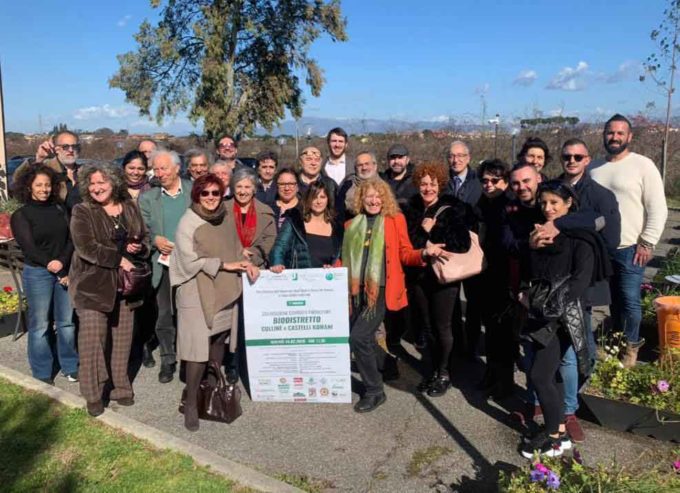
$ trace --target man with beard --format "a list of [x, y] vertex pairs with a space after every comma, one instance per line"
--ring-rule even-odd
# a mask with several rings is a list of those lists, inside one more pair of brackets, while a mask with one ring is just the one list
[[339, 126], [330, 130], [327, 137], [327, 143], [329, 151], [329, 155], [324, 167], [325, 174], [332, 179], [339, 187], [345, 178], [351, 174], [351, 166], [348, 165], [347, 161], [348, 135], [346, 131]]
[[362, 152], [356, 156], [355, 163], [355, 173], [348, 175], [342, 182], [338, 188], [336, 202], [336, 218], [342, 225], [346, 221], [354, 217], [357, 213], [352, 208], [354, 194], [361, 182], [378, 175], [378, 168], [376, 156], [373, 152]]
[[14, 181], [18, 181], [18, 177], [32, 166], [43, 164], [53, 169], [60, 178], [59, 189], [59, 196], [69, 210], [81, 201], [77, 185], [77, 174], [78, 168], [77, 161], [81, 148], [78, 135], [68, 130], [64, 130], [58, 133], [52, 138], [40, 144], [36, 153], [35, 159], [26, 160], [15, 170]]
[[230, 167], [232, 172], [245, 165], [237, 158], [238, 150], [238, 146], [236, 140], [230, 135], [223, 135], [217, 142], [216, 150], [217, 154], [217, 158], [216, 161], [224, 161]]
[[632, 127], [628, 119], [622, 115], [616, 113], [604, 124], [603, 143], [607, 153], [606, 160], [593, 165], [591, 176], [595, 181], [613, 192], [617, 200], [621, 218], [621, 232], [619, 244], [612, 256], [614, 274], [610, 283], [612, 294], [612, 316], [615, 329], [625, 332], [627, 343], [623, 364], [627, 367], [636, 365], [638, 350], [644, 343], [644, 339], [640, 339], [641, 305], [640, 290], [645, 266], [652, 256], [654, 247], [660, 240], [668, 214], [662, 179], [656, 166], [649, 158], [630, 151], [628, 147], [633, 137]]
[[414, 169], [414, 165], [410, 161], [409, 152], [405, 145], [399, 144], [394, 144], [389, 149], [387, 153], [388, 169], [383, 173], [382, 177], [391, 187], [400, 206], [403, 210], [411, 197], [418, 193], [418, 189], [412, 182], [412, 177]]

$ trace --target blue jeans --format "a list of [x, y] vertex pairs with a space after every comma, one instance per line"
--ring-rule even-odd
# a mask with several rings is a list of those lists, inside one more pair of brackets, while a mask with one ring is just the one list
[[76, 348], [75, 326], [73, 320], [73, 310], [68, 294], [67, 288], [58, 283], [57, 276], [51, 273], [45, 268], [25, 265], [23, 272], [23, 284], [28, 304], [28, 356], [33, 376], [40, 379], [49, 379], [53, 376], [54, 364], [54, 350], [51, 343], [50, 325], [53, 319], [56, 332], [56, 352], [61, 370], [66, 374], [77, 373], [79, 360]]
[[612, 263], [614, 274], [610, 281], [612, 296], [611, 311], [616, 330], [624, 331], [628, 342], [636, 344], [639, 340], [639, 333], [641, 318], [641, 303], [640, 288], [643, 280], [644, 266], [633, 265], [633, 260], [637, 247], [633, 246], [616, 250], [612, 256]]

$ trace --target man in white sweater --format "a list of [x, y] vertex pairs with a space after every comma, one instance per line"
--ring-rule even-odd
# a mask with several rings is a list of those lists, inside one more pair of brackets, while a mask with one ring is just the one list
[[606, 162], [594, 163], [590, 172], [592, 179], [613, 192], [618, 202], [621, 219], [621, 231], [620, 244], [612, 256], [614, 274], [611, 280], [612, 302], [612, 315], [616, 329], [624, 332], [627, 339], [626, 354], [623, 361], [625, 366], [633, 366], [637, 359], [638, 350], [644, 343], [644, 339], [640, 339], [639, 332], [641, 317], [640, 290], [645, 266], [652, 256], [654, 247], [660, 240], [668, 214], [662, 179], [656, 166], [649, 158], [633, 152], [628, 148], [633, 136], [631, 124], [626, 117], [616, 114], [606, 122], [603, 135], [604, 146], [607, 152]]

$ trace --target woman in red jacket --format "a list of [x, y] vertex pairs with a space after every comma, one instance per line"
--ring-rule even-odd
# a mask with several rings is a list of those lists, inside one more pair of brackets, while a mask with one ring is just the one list
[[430, 256], [438, 257], [444, 253], [438, 245], [431, 245], [421, 250], [414, 249], [409, 239], [405, 220], [388, 184], [376, 177], [361, 183], [354, 196], [354, 209], [361, 212], [347, 223], [342, 250], [342, 264], [348, 268], [350, 287], [350, 346], [355, 356], [356, 364], [365, 387], [365, 394], [354, 407], [356, 412], [370, 412], [386, 401], [377, 359], [379, 354], [375, 334], [383, 320], [386, 310], [397, 311], [407, 306], [405, 279], [402, 265], [418, 266], [424, 265], [423, 258]]

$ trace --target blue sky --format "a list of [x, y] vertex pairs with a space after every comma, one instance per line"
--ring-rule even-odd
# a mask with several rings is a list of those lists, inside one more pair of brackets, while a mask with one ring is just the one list
[[[531, 116], [536, 109], [548, 115], [561, 113], [591, 119], [617, 112], [633, 113], [645, 108], [647, 102], [654, 101], [659, 112], [664, 106], [663, 96], [649, 83], [639, 83], [640, 65], [655, 48], [648, 34], [661, 22], [665, 0], [579, 0], [559, 2], [550, 0], [432, 0], [428, 1], [384, 0], [346, 0], [341, 3], [348, 22], [349, 42], [336, 44], [323, 37], [311, 49], [325, 70], [326, 84], [320, 98], [307, 97], [305, 116], [414, 120], [480, 120], [483, 97], [489, 117], [498, 112], [503, 120]], [[157, 15], [146, 0], [121, 0], [114, 2], [33, 0], [3, 3], [0, 19], [0, 64], [3, 76], [6, 130], [38, 132], [40, 114], [44, 131], [59, 121], [75, 128], [92, 129], [104, 126], [136, 132], [155, 131], [157, 125], [139, 117], [135, 108], [125, 103], [123, 92], [108, 88], [108, 78], [118, 69], [116, 55], [135, 48], [133, 36], [142, 20]], [[165, 126], [170, 132], [181, 133], [192, 128], [182, 116]]]

